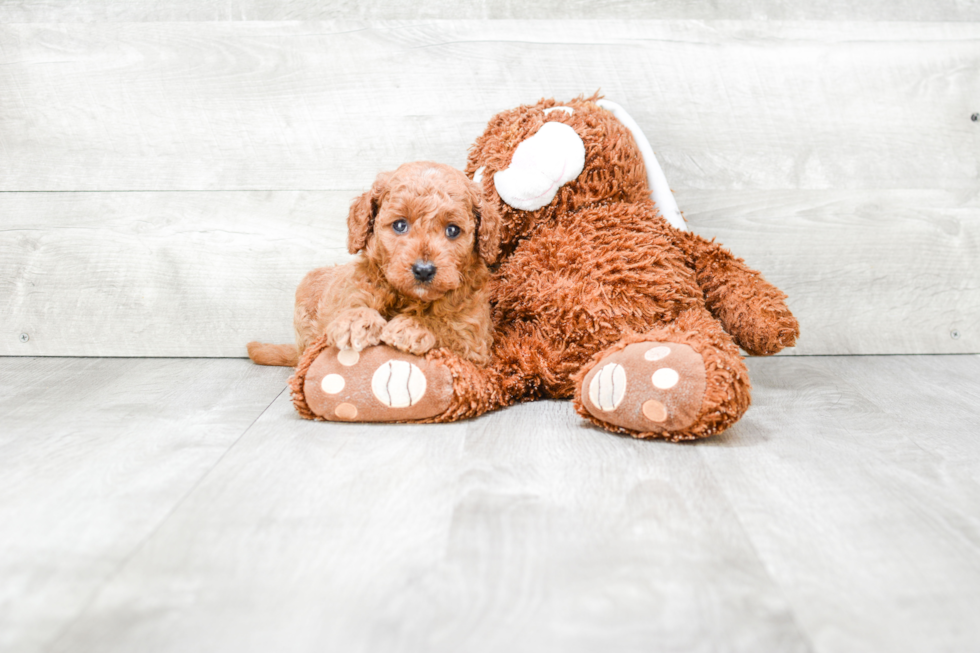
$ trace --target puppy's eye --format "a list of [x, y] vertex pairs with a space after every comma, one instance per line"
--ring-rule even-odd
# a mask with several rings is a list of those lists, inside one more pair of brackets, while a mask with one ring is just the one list
[[403, 234], [408, 231], [409, 226], [408, 222], [404, 219], [400, 219], [395, 221], [392, 225], [393, 230], [397, 233]]
[[461, 229], [457, 225], [451, 224], [446, 227], [445, 232], [447, 238], [451, 239], [455, 239], [461, 233]]

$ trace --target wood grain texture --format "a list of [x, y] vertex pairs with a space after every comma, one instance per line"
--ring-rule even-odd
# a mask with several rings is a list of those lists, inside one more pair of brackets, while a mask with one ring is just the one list
[[[980, 389], [978, 385], [980, 360], [975, 356], [961, 356], [909, 361], [908, 357], [871, 357], [835, 358], [826, 360], [826, 369], [852, 386], [860, 389], [860, 393], [887, 414], [901, 421], [901, 432], [914, 444], [930, 454], [930, 459], [943, 471], [959, 478], [969, 478], [980, 485], [980, 440], [977, 436], [980, 422]], [[895, 384], [889, 379], [902, 379]]]
[[[292, 342], [293, 293], [301, 277], [313, 267], [345, 261], [346, 211], [354, 192], [282, 192], [82, 193], [0, 193], [0, 212], [6, 223], [0, 235], [0, 353], [7, 355], [241, 356], [247, 341]], [[789, 294], [789, 303], [802, 324], [802, 339], [786, 354], [897, 353], [962, 353], [980, 350], [980, 199], [968, 191], [691, 191], [679, 191], [676, 196], [694, 231], [719, 240]]]
[[272, 342], [293, 342], [292, 319], [295, 289], [304, 274], [315, 267], [346, 260], [346, 216], [352, 193], [294, 192], [186, 193], [61, 193], [39, 194], [0, 193], [0, 212], [7, 224], [0, 234], [0, 320], [4, 337], [0, 352], [20, 355], [245, 356], [244, 343], [256, 339]]
[[[265, 409], [283, 374], [240, 361], [0, 359], [0, 464], [1, 630], [5, 651], [344, 651], [812, 651], [971, 651], [980, 634], [974, 615], [980, 608], [980, 451], [974, 407], [980, 396], [980, 356], [771, 358], [749, 360], [755, 403], [740, 423], [721, 437], [686, 445], [622, 438], [586, 425], [565, 402], [534, 402], [452, 425], [340, 425], [299, 420], [283, 394]], [[253, 425], [235, 420], [262, 413]]]
[[792, 0], [741, 0], [737, 2], [719, 3], [701, 0], [553, 0], [529, 3], [512, 0], [474, 0], [467, 2], [454, 2], [450, 0], [332, 0], [214, 0], [204, 3], [191, 0], [171, 0], [165, 3], [138, 2], [123, 0], [73, 0], [69, 3], [48, 0], [5, 0], [0, 6], [0, 22], [204, 21], [366, 19], [380, 20], [429, 18], [442, 19], [567, 19], [582, 18], [605, 19], [716, 19], [934, 21], [980, 21], [980, 5], [974, 0], [880, 0], [856, 3], [837, 0], [815, 3]]
[[975, 189], [960, 191], [893, 190], [889, 191], [678, 191], [678, 204], [684, 210], [693, 231], [719, 240], [789, 295], [788, 303], [802, 324], [799, 345], [786, 354], [974, 353], [980, 351], [980, 208], [980, 197]]
[[0, 650], [10, 653], [44, 650], [83, 610], [100, 586], [113, 576], [222, 457], [247, 428], [283, 390], [287, 370], [256, 368], [235, 360], [32, 359], [0, 359], [0, 579]]
[[[724, 491], [766, 567], [782, 588], [802, 629], [818, 651], [917, 650], [971, 651], [980, 637], [973, 616], [980, 605], [980, 461], [976, 444], [961, 436], [957, 462], [947, 458], [952, 437], [968, 432], [976, 440], [976, 415], [949, 409], [962, 405], [962, 396], [977, 398], [980, 387], [980, 356], [960, 359], [900, 357], [891, 365], [857, 359], [813, 358], [750, 360], [756, 403], [737, 428], [700, 448], [716, 481]], [[904, 390], [920, 377], [941, 375], [965, 382], [945, 384], [945, 393], [931, 387], [914, 399]]]
[[804, 651], [807, 647], [779, 591], [771, 584], [739, 524], [711, 480], [695, 448], [633, 442], [590, 429], [561, 402], [519, 406], [474, 422], [432, 426], [329, 425], [299, 421], [283, 396], [223, 461], [223, 474], [212, 474], [102, 592], [51, 651], [166, 651], [194, 649], [203, 641], [214, 651], [320, 650], [357, 651], [541, 651], [648, 650], [652, 641], [665, 650]]
[[786, 607], [782, 591], [771, 583], [751, 543], [694, 447], [678, 447], [617, 437], [590, 427], [563, 402], [535, 402], [492, 414], [470, 426], [461, 465], [452, 525], [443, 559], [408, 590], [385, 601], [380, 615], [385, 625], [369, 649], [516, 651], [714, 651], [807, 651], [807, 639]]
[[455, 21], [22, 24], [0, 26], [0, 153], [0, 190], [110, 190], [353, 189], [367, 186], [378, 170], [421, 158], [462, 165], [467, 148], [494, 112], [543, 97], [570, 97], [598, 89], [627, 108], [651, 138], [674, 189], [977, 188], [980, 129], [969, 117], [977, 110], [977, 81], [980, 77], [980, 23], [952, 23], [593, 20]]
[[980, 205], [980, 123], [972, 122], [980, 76], [980, 23], [919, 23], [710, 21], [455, 21], [24, 24], [0, 26], [0, 190], [0, 288], [0, 354], [238, 356], [247, 340], [291, 341], [292, 291], [307, 269], [343, 260], [344, 217], [349, 200], [380, 171], [417, 158], [462, 165], [468, 145], [495, 111], [546, 95], [569, 96], [599, 88], [626, 106], [651, 137], [693, 230], [717, 238], [787, 291], [804, 329], [796, 354], [980, 352]]

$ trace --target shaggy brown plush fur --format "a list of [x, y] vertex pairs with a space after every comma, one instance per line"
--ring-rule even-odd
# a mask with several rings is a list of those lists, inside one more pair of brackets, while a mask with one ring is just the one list
[[[502, 260], [490, 277], [489, 289], [495, 333], [491, 361], [484, 367], [444, 349], [432, 349], [425, 358], [450, 369], [453, 379], [453, 397], [447, 410], [424, 421], [453, 421], [537, 397], [572, 398], [577, 412], [603, 428], [636, 436], [688, 440], [718, 433], [739, 419], [750, 403], [750, 381], [736, 344], [753, 354], [769, 355], [795, 343], [799, 325], [784, 303], [785, 295], [719, 245], [669, 226], [650, 199], [643, 159], [631, 134], [612, 114], [596, 105], [597, 96], [560, 103], [548, 100], [497, 114], [471, 149], [466, 171], [471, 176], [482, 168], [484, 206], [492, 206], [503, 218], [500, 233]], [[627, 429], [617, 424], [616, 411], [602, 412], [583, 386], [586, 375], [610, 356], [636, 342], [687, 345], [704, 361], [704, 383], [689, 412], [698, 416], [692, 423], [671, 432], [652, 421], [648, 430]], [[551, 120], [566, 123], [582, 138], [586, 151], [584, 171], [561, 188], [549, 204], [535, 211], [516, 210], [499, 199], [493, 174], [508, 167], [517, 146]], [[293, 382], [294, 397], [301, 406], [303, 372], [318, 352], [308, 350]], [[544, 110], [557, 106], [571, 107], [572, 112]]]
[[364, 252], [352, 263], [316, 269], [307, 274], [297, 289], [294, 317], [296, 345], [269, 345], [253, 342], [248, 345], [249, 356], [258, 364], [296, 366], [300, 355], [313, 343], [358, 351], [383, 342], [408, 353], [421, 355], [436, 347], [445, 348], [464, 359], [483, 365], [489, 360], [492, 337], [490, 318], [487, 263], [495, 260], [499, 250], [499, 218], [494, 206], [484, 206], [479, 187], [453, 167], [429, 162], [406, 163], [393, 172], [380, 174], [370, 190], [354, 200], [348, 216], [348, 248], [351, 254]]

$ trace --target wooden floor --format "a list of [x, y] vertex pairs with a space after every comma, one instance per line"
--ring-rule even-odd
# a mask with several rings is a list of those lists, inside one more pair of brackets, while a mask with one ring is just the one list
[[283, 387], [290, 370], [258, 367], [237, 359], [0, 358], [0, 651], [212, 651], [535, 651], [977, 651], [980, 637], [980, 356], [750, 358], [755, 404], [736, 427], [716, 439], [685, 445], [627, 439], [594, 429], [562, 402], [526, 404], [463, 423], [431, 426], [330, 425], [299, 420]]

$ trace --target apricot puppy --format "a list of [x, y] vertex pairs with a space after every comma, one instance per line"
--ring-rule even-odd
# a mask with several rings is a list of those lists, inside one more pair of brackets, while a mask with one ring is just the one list
[[354, 200], [348, 216], [348, 252], [360, 255], [350, 263], [315, 269], [307, 274], [297, 289], [294, 316], [296, 345], [271, 345], [254, 342], [248, 344], [249, 357], [257, 364], [295, 366], [304, 349], [324, 336], [328, 346], [358, 351], [382, 342], [406, 353], [421, 355], [434, 348], [447, 348], [459, 356], [481, 365], [489, 361], [492, 338], [488, 289], [488, 266], [499, 255], [500, 219], [493, 205], [482, 201], [480, 186], [452, 167], [432, 162], [405, 163], [394, 171], [379, 174], [371, 189]]

